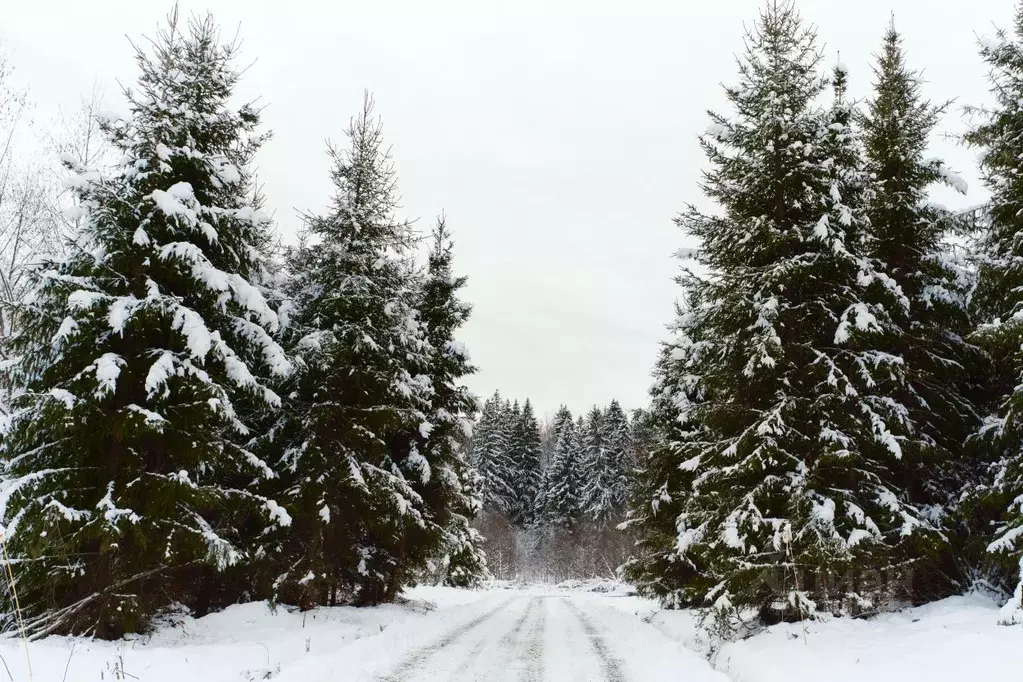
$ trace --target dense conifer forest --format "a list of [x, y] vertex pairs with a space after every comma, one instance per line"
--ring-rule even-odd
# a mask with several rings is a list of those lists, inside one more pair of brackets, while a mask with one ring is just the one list
[[[668, 608], [700, 608], [725, 632], [754, 617], [761, 625], [835, 615], [866, 617], [907, 603], [922, 604], [982, 586], [1002, 601], [1001, 623], [1023, 622], [1023, 18], [978, 47], [989, 74], [992, 104], [968, 109], [970, 129], [960, 142], [976, 151], [987, 200], [971, 210], [951, 211], [930, 199], [936, 185], [966, 193], [960, 176], [928, 151], [938, 125], [959, 110], [933, 100], [895, 21], [879, 28], [874, 63], [847, 65], [826, 60], [816, 31], [790, 2], [772, 0], [749, 25], [726, 102], [700, 134], [702, 181], [677, 196], [679, 236], [699, 244], [680, 253], [677, 303], [655, 366], [648, 405], [566, 405], [543, 415], [527, 396], [473, 396], [464, 380], [478, 370], [461, 339], [473, 311], [458, 264], [458, 235], [487, 225], [465, 225], [404, 215], [400, 202], [401, 148], [392, 149], [372, 95], [330, 137], [330, 194], [303, 215], [300, 233], [282, 239], [254, 168], [267, 137], [258, 103], [239, 101], [239, 42], [226, 40], [212, 17], [171, 15], [158, 33], [136, 47], [136, 73], [118, 116], [87, 108], [72, 136], [52, 153], [64, 179], [57, 184], [0, 153], [0, 400], [0, 522], [10, 590], [0, 590], [2, 625], [36, 637], [63, 633], [113, 639], [150, 630], [155, 619], [182, 607], [197, 616], [256, 599], [301, 608], [385, 603], [416, 582], [475, 587], [491, 579], [552, 582], [597, 576], [624, 579]], [[0, 87], [0, 130], [14, 125], [18, 95]], [[867, 99], [849, 96], [849, 79], [872, 82]]]

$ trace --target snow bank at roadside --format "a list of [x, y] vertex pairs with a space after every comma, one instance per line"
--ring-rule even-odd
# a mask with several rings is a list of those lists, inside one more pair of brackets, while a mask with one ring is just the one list
[[636, 596], [636, 590], [632, 585], [616, 580], [597, 578], [598, 579], [567, 580], [553, 586], [554, 591], [588, 592], [611, 596]]
[[[989, 682], [1018, 682], [1023, 679], [1019, 662], [1023, 661], [1023, 627], [997, 626], [998, 605], [982, 595], [966, 595], [865, 620], [836, 618], [814, 623], [776, 625], [748, 639], [723, 645], [713, 658], [714, 666], [736, 682], [876, 682], [905, 682], [916, 679], [931, 682], [961, 682], [968, 679]], [[690, 611], [652, 611], [648, 600], [636, 600], [628, 607], [674, 640], [705, 654], [708, 645]]]
[[609, 596], [636, 596], [636, 589], [631, 585], [619, 580], [604, 578], [590, 578], [586, 579], [573, 579], [565, 580], [559, 583], [531, 582], [520, 580], [491, 580], [486, 583], [485, 590], [514, 590], [540, 594], [554, 595], [568, 593], [591, 593]]
[[[101, 679], [136, 679], [145, 682], [242, 682], [249, 680], [273, 679], [304, 658], [334, 652], [362, 638], [378, 634], [395, 624], [425, 618], [431, 612], [470, 603], [488, 595], [484, 592], [430, 586], [408, 589], [403, 602], [368, 608], [339, 607], [315, 609], [304, 614], [281, 607], [271, 610], [266, 602], [245, 603], [199, 619], [183, 616], [157, 629], [154, 634], [125, 641], [105, 642], [82, 638], [50, 637], [28, 645], [35, 681], [94, 682]], [[0, 654], [11, 675], [0, 665], [0, 681], [28, 681], [26, 654], [19, 639], [0, 639]]]

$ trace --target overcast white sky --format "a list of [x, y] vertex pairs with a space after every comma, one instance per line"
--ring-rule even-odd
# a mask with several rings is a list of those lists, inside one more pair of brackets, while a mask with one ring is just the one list
[[[533, 399], [542, 414], [564, 402], [577, 411], [616, 397], [628, 408], [645, 405], [650, 370], [676, 295], [674, 252], [684, 241], [670, 219], [689, 201], [703, 203], [696, 185], [704, 162], [695, 137], [708, 126], [704, 110], [722, 106], [721, 84], [737, 80], [733, 55], [741, 48], [742, 24], [757, 17], [760, 0], [580, 0], [450, 1], [181, 0], [182, 13], [211, 10], [229, 35], [240, 25], [245, 60], [256, 60], [242, 84], [242, 95], [259, 96], [266, 105], [264, 123], [276, 134], [257, 160], [281, 232], [291, 235], [297, 226], [296, 210], [321, 209], [330, 192], [323, 140], [339, 138], [365, 87], [374, 92], [399, 171], [405, 213], [427, 230], [438, 211], [445, 210], [456, 239], [456, 267], [470, 276], [468, 295], [476, 311], [463, 337], [481, 371], [469, 384], [482, 395], [499, 388], [508, 396]], [[131, 83], [136, 75], [128, 38], [151, 35], [172, 3], [148, 0], [5, 0], [0, 28], [0, 47], [16, 69], [16, 81], [28, 85], [41, 124], [63, 107], [71, 110], [95, 82], [106, 88], [105, 109], [123, 108], [116, 81]], [[985, 70], [976, 52], [975, 35], [991, 35], [993, 24], [1011, 27], [1011, 0], [859, 0], [803, 0], [797, 3], [805, 19], [817, 25], [829, 65], [840, 58], [849, 66], [853, 95], [867, 95], [871, 78], [869, 65], [892, 10], [905, 39], [912, 65], [925, 69], [929, 97], [974, 104], [987, 101]], [[940, 197], [950, 205], [982, 200], [970, 152], [938, 139], [934, 148], [971, 182], [968, 198]], [[946, 132], [962, 130], [958, 107], [943, 124]]]

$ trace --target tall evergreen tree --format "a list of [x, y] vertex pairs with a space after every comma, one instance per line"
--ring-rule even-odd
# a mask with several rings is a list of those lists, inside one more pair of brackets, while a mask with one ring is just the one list
[[547, 520], [546, 508], [550, 483], [550, 475], [555, 457], [557, 438], [556, 422], [552, 420], [543, 424], [541, 431], [541, 458], [540, 481], [534, 504], [533, 517], [535, 525], [545, 525]]
[[577, 426], [567, 406], [562, 406], [555, 415], [554, 425], [556, 440], [554, 455], [546, 474], [547, 482], [543, 504], [543, 520], [546, 525], [552, 526], [571, 527], [575, 525], [581, 510], [581, 503], [579, 486], [580, 450]]
[[[349, 123], [347, 148], [330, 148], [334, 196], [327, 214], [306, 216], [306, 244], [291, 254], [293, 308], [287, 339], [302, 368], [289, 390], [289, 410], [274, 437], [282, 446], [283, 493], [295, 515], [294, 529], [269, 550], [278, 564], [276, 585], [281, 598], [309, 607], [315, 604], [345, 602], [369, 604], [389, 600], [418, 571], [433, 547], [410, 539], [423, 534], [439, 535], [438, 524], [422, 494], [432, 479], [431, 465], [419, 449], [430, 425], [426, 418], [435, 395], [430, 376], [429, 344], [413, 304], [419, 293], [409, 265], [417, 239], [410, 223], [393, 216], [398, 202], [395, 175], [379, 121], [372, 115], [372, 101], [367, 94], [362, 111]], [[435, 367], [443, 381], [466, 366]], [[457, 411], [465, 397], [448, 394]]]
[[512, 455], [514, 474], [513, 482], [515, 490], [515, 521], [522, 526], [531, 525], [535, 520], [535, 511], [542, 481], [541, 459], [542, 455], [542, 446], [539, 427], [531, 403], [528, 398], [523, 405], [516, 427]]
[[648, 454], [655, 449], [658, 439], [659, 430], [654, 424], [654, 417], [651, 410], [646, 408], [636, 408], [631, 415], [631, 427], [630, 431], [634, 450], [635, 465], [640, 468], [647, 459]]
[[[931, 507], [933, 522], [945, 525], [944, 515], [949, 503], [959, 498], [963, 483], [971, 478], [973, 467], [962, 454], [964, 442], [980, 423], [975, 401], [979, 351], [965, 340], [972, 330], [966, 303], [971, 283], [964, 267], [956, 262], [945, 239], [957, 222], [954, 214], [931, 203], [926, 193], [931, 186], [941, 181], [964, 193], [965, 185], [938, 160], [924, 158], [929, 136], [945, 108], [921, 99], [921, 77], [907, 67], [900, 36], [892, 23], [886, 33], [875, 69], [874, 93], [861, 120], [874, 191], [869, 204], [869, 252], [904, 293], [909, 306], [894, 308], [892, 331], [876, 345], [882, 350], [903, 359], [909, 381], [898, 399], [907, 407], [920, 436], [912, 441], [919, 449], [913, 452], [907, 442], [903, 448], [904, 474], [903, 485], [913, 501]], [[934, 585], [918, 585], [918, 590], [941, 589]]]
[[518, 477], [517, 464], [522, 446], [520, 438], [521, 434], [521, 408], [516, 398], [512, 401], [506, 401], [502, 413], [502, 421], [501, 425], [504, 435], [505, 448], [504, 459], [507, 464], [508, 470], [507, 481], [511, 491], [506, 511], [513, 521], [517, 521], [519, 516], [518, 497]]
[[[901, 292], [861, 254], [867, 220], [868, 177], [846, 99], [844, 68], [833, 72], [835, 104], [823, 111], [817, 103], [828, 82], [821, 77], [814, 35], [789, 3], [772, 3], [748, 34], [739, 87], [726, 91], [737, 116], [711, 115], [713, 126], [700, 141], [712, 165], [702, 185], [706, 195], [724, 208], [720, 215], [705, 215], [691, 207], [677, 222], [703, 243], [697, 257], [708, 274], [684, 274], [687, 304], [663, 372], [669, 385], [682, 386], [674, 421], [697, 426], [658, 453], [693, 473], [693, 483], [676, 518], [675, 552], [700, 571], [682, 589], [682, 601], [709, 603], [727, 612], [739, 607], [758, 607], [765, 618], [812, 615], [820, 610], [859, 612], [884, 599], [935, 534], [922, 511], [905, 498], [898, 475], [901, 455], [919, 446], [906, 408], [896, 398], [907, 386], [901, 359], [874, 347], [874, 342], [892, 330], [891, 308], [906, 304]], [[889, 581], [879, 587], [863, 580], [837, 586], [829, 580], [866, 570], [890, 571]]]
[[574, 465], [571, 469], [570, 484], [571, 488], [574, 492], [577, 515], [581, 517], [585, 512], [585, 490], [587, 473], [586, 446], [585, 438], [587, 417], [581, 413], [576, 419], [571, 449], [574, 453]]
[[280, 324], [262, 286], [270, 225], [254, 204], [250, 160], [266, 136], [257, 132], [259, 117], [255, 107], [231, 103], [239, 75], [233, 64], [237, 45], [220, 43], [218, 30], [209, 16], [180, 27], [175, 11], [148, 51], [137, 50], [138, 89], [124, 91], [131, 111], [127, 119], [104, 118], [101, 128], [123, 157], [111, 176], [80, 168], [72, 181], [83, 215], [83, 230], [70, 257], [37, 272], [32, 300], [18, 313], [25, 323], [8, 349], [20, 361], [10, 369], [9, 382], [19, 388], [2, 442], [4, 488], [0, 500], [0, 514], [18, 578], [18, 595], [33, 633], [73, 632], [111, 638], [145, 629], [155, 612], [177, 602], [195, 604], [206, 581], [203, 566], [221, 569], [246, 559], [244, 529], [260, 532], [291, 520], [277, 504], [252, 492], [255, 482], [276, 476], [273, 467], [253, 454], [249, 444], [264, 413], [281, 405], [267, 379], [288, 374], [291, 363], [271, 336]]
[[484, 510], [506, 513], [513, 509], [515, 500], [514, 475], [514, 467], [509, 456], [507, 422], [505, 415], [505, 403], [496, 390], [494, 395], [484, 404], [479, 422], [473, 435], [471, 459], [473, 465], [481, 477], [483, 506]]
[[992, 453], [988, 481], [974, 493], [992, 511], [990, 521], [995, 531], [987, 548], [995, 577], [1013, 593], [1000, 616], [1005, 624], [1023, 623], [1023, 381], [1023, 257], [1023, 112], [1018, 103], [1023, 100], [1023, 4], [1017, 10], [1013, 33], [999, 30], [996, 39], [983, 44], [980, 51], [989, 68], [989, 78], [996, 105], [976, 112], [981, 121], [966, 137], [967, 142], [981, 150], [980, 174], [991, 195], [988, 207], [990, 225], [980, 244], [978, 283], [973, 300], [982, 325], [977, 336], [990, 352], [997, 371], [990, 391], [995, 397], [992, 415], [988, 417], [979, 434], [986, 450]]
[[582, 471], [580, 495], [580, 511], [603, 522], [610, 481], [608, 455], [605, 442], [604, 415], [598, 406], [593, 406], [583, 422], [579, 438], [581, 447], [579, 467]]
[[521, 407], [517, 399], [515, 399], [506, 405], [505, 414], [505, 427], [509, 440], [515, 437], [520, 419], [521, 415]]
[[475, 411], [475, 399], [460, 381], [475, 371], [462, 344], [454, 336], [468, 319], [472, 307], [458, 298], [458, 292], [466, 285], [467, 277], [455, 277], [452, 266], [453, 244], [443, 216], [433, 232], [419, 308], [428, 346], [428, 374], [433, 391], [429, 412], [421, 430], [424, 442], [420, 448], [431, 470], [423, 495], [433, 522], [444, 531], [442, 539], [429, 535], [412, 539], [427, 547], [438, 544], [447, 565], [446, 583], [462, 587], [476, 586], [488, 575], [482, 537], [470, 524], [481, 506], [478, 476], [471, 466], [463, 445], [471, 429], [470, 420]]
[[694, 310], [700, 307], [695, 290], [688, 290], [689, 299], [685, 308], [678, 306], [678, 317], [672, 330], [680, 333], [678, 345], [670, 341], [663, 344], [654, 371], [650, 410], [634, 416], [634, 424], [643, 424], [649, 431], [645, 448], [639, 454], [636, 471], [630, 482], [628, 520], [622, 525], [635, 535], [637, 552], [624, 566], [626, 576], [636, 587], [639, 594], [658, 599], [667, 609], [702, 605], [702, 595], [686, 589], [699, 572], [705, 569], [696, 556], [679, 546], [677, 520], [685, 508], [696, 476], [694, 470], [699, 461], [690, 457], [689, 450], [705, 434], [709, 434], [708, 426], [695, 421], [692, 406], [703, 400], [705, 388], [697, 384], [694, 377], [675, 371], [679, 357], [685, 354], [689, 344], [682, 332], [687, 318], [685, 309]]
[[444, 584], [452, 587], [469, 588], [477, 588], [491, 576], [487, 563], [487, 558], [484, 550], [485, 538], [470, 522], [482, 511], [482, 479], [466, 458], [457, 461], [454, 471], [460, 487], [460, 495], [452, 509], [452, 517], [446, 528], [443, 560], [445, 564]]
[[[617, 400], [612, 400], [601, 420], [601, 457], [592, 464], [587, 473], [588, 480], [592, 482], [588, 488], [587, 501], [587, 512], [601, 524], [619, 520], [625, 509], [629, 484], [629, 472], [634, 466], [634, 451], [630, 426], [624, 411]], [[594, 493], [599, 490], [599, 495]]]

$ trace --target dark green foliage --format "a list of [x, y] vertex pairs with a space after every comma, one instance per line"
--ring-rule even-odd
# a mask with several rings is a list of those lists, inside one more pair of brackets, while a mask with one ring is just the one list
[[420, 447], [431, 472], [424, 484], [423, 498], [433, 523], [443, 529], [443, 536], [438, 538], [429, 533], [413, 535], [409, 540], [422, 546], [425, 552], [443, 552], [447, 566], [446, 583], [458, 587], [475, 587], [488, 577], [482, 537], [470, 524], [480, 510], [479, 477], [468, 461], [465, 445], [476, 408], [475, 397], [459, 382], [475, 371], [462, 345], [455, 340], [456, 333], [468, 319], [472, 307], [457, 298], [459, 291], [465, 286], [467, 278], [454, 276], [452, 267], [453, 245], [445, 222], [442, 217], [435, 227], [419, 304], [420, 318], [426, 330], [428, 362], [425, 371], [433, 388], [429, 411], [421, 435], [427, 440]]
[[[899, 289], [865, 254], [871, 189], [845, 93], [845, 69], [836, 69], [831, 80], [835, 103], [823, 110], [818, 103], [828, 83], [820, 74], [815, 38], [788, 3], [769, 5], [747, 38], [739, 86], [726, 91], [736, 116], [711, 115], [714, 126], [700, 141], [711, 163], [702, 188], [723, 210], [707, 216], [692, 208], [677, 220], [681, 228], [702, 241], [698, 259], [708, 274], [684, 273], [685, 304], [659, 369], [666, 413], [659, 423], [673, 425], [654, 457], [668, 459], [647, 469], [683, 472], [645, 487], [653, 496], [641, 507], [674, 518], [674, 537], [660, 518], [646, 538], [661, 561], [689, 564], [670, 576], [683, 582], [648, 587], [649, 591], [670, 594], [669, 602], [710, 604], [725, 612], [751, 607], [767, 618], [805, 616], [821, 611], [861, 613], [902, 595], [910, 566], [941, 540], [923, 510], [899, 488], [903, 453], [919, 448], [922, 438], [899, 396], [909, 388], [904, 362], [876, 345], [895, 330], [894, 311], [909, 305]], [[880, 583], [863, 577], [868, 569], [884, 576]]]
[[[428, 371], [432, 369], [426, 330], [415, 308], [419, 294], [411, 263], [416, 238], [410, 223], [393, 217], [397, 202], [395, 175], [383, 139], [379, 121], [372, 116], [372, 101], [367, 97], [364, 108], [349, 124], [347, 149], [330, 149], [334, 198], [327, 214], [307, 217], [306, 243], [290, 254], [294, 311], [285, 337], [301, 368], [287, 389], [290, 405], [271, 437], [274, 445], [280, 449], [281, 495], [293, 512], [294, 527], [266, 546], [280, 599], [302, 605], [347, 602], [370, 604], [391, 600], [436, 551], [445, 518], [434, 518], [443, 503], [424, 494], [444, 495], [430, 485], [434, 473], [422, 452], [434, 390]], [[449, 395], [445, 398], [461, 405], [462, 396]], [[438, 370], [450, 377], [451, 367]], [[456, 325], [454, 317], [441, 324]]]
[[634, 463], [636, 467], [642, 467], [651, 452], [656, 448], [659, 438], [659, 430], [655, 423], [655, 418], [649, 409], [638, 408], [633, 411], [631, 417], [631, 434], [634, 451]]
[[156, 612], [178, 601], [204, 609], [243, 597], [241, 590], [211, 589], [220, 579], [209, 574], [246, 560], [247, 533], [288, 524], [288, 515], [273, 502], [252, 492], [255, 483], [275, 476], [273, 468], [250, 452], [249, 443], [266, 413], [281, 404], [266, 380], [290, 372], [290, 364], [269, 334], [278, 330], [278, 318], [261, 287], [270, 224], [254, 207], [248, 162], [265, 137], [257, 133], [258, 115], [253, 106], [230, 107], [238, 75], [232, 65], [236, 46], [222, 43], [210, 17], [179, 26], [175, 13], [147, 51], [136, 54], [141, 73], [135, 91], [126, 91], [131, 115], [125, 120], [104, 119], [101, 127], [123, 158], [111, 177], [79, 167], [73, 180], [85, 227], [67, 261], [48, 264], [35, 275], [34, 294], [20, 311], [22, 331], [6, 349], [21, 360], [9, 368], [8, 381], [18, 388], [14, 415], [2, 441], [5, 485], [0, 508], [23, 607], [32, 633], [83, 633], [109, 639], [144, 630]]
[[677, 518], [691, 492], [694, 477], [692, 462], [685, 459], [685, 445], [697, 430], [695, 424], [686, 420], [679, 408], [697, 401], [697, 394], [688, 393], [686, 378], [670, 371], [674, 351], [671, 344], [664, 344], [654, 371], [655, 382], [651, 390], [652, 402], [649, 411], [637, 411], [633, 418], [634, 433], [647, 434], [636, 439], [641, 444], [637, 458], [637, 468], [630, 482], [629, 495], [629, 516], [623, 526], [636, 535], [636, 555], [623, 566], [625, 577], [635, 585], [640, 595], [658, 599], [667, 609], [702, 605], [702, 601], [686, 593], [684, 587], [697, 576], [699, 565], [695, 556], [678, 552], [677, 544], [678, 536]]
[[474, 431], [471, 452], [472, 463], [482, 478], [482, 502], [484, 510], [508, 513], [515, 509], [516, 495], [514, 476], [514, 465], [509, 448], [510, 430], [510, 423], [507, 417], [508, 407], [502, 400], [499, 391], [485, 402], [479, 421]]
[[971, 282], [964, 264], [955, 261], [954, 248], [944, 240], [956, 228], [957, 216], [929, 202], [926, 190], [937, 182], [946, 182], [963, 192], [964, 186], [940, 161], [924, 158], [931, 132], [944, 109], [921, 99], [921, 77], [907, 68], [899, 34], [890, 26], [875, 68], [875, 90], [862, 121], [869, 170], [873, 173], [874, 189], [868, 212], [870, 223], [870, 251], [907, 297], [910, 306], [893, 310], [898, 331], [880, 344], [890, 353], [903, 357], [910, 371], [909, 391], [899, 398], [906, 404], [921, 435], [919, 452], [904, 452], [908, 464], [906, 486], [915, 500], [944, 507], [959, 491], [955, 482], [969, 480], [959, 451], [980, 420], [972, 401], [977, 394], [976, 375], [983, 361], [979, 350], [964, 341], [972, 329], [966, 301]]
[[984, 481], [971, 492], [970, 507], [981, 532], [988, 538], [986, 563], [994, 579], [1013, 594], [1000, 615], [1005, 624], [1023, 623], [1023, 380], [1023, 226], [1023, 177], [1020, 160], [1023, 156], [1023, 112], [1018, 103], [1023, 100], [1023, 6], [1019, 6], [1012, 34], [999, 30], [996, 41], [982, 47], [981, 53], [990, 70], [989, 78], [996, 105], [990, 109], [973, 111], [981, 121], [966, 137], [967, 142], [981, 150], [980, 174], [991, 195], [988, 210], [988, 228], [982, 235], [978, 250], [979, 278], [973, 301], [981, 326], [977, 334], [979, 342], [990, 352], [996, 372], [990, 386], [992, 412], [976, 437], [988, 464]]
[[600, 521], [604, 521], [608, 510], [604, 507], [608, 503], [610, 471], [606, 471], [607, 465], [604, 425], [604, 415], [599, 407], [593, 406], [580, 422], [577, 436], [580, 447], [578, 466], [582, 473], [579, 492], [580, 513], [587, 516], [596, 515]]
[[542, 470], [541, 464], [542, 448], [539, 426], [536, 419], [531, 402], [527, 398], [520, 413], [515, 421], [510, 446], [510, 454], [514, 475], [512, 481], [515, 492], [515, 502], [513, 512], [513, 519], [519, 526], [526, 526], [534, 523], [537, 497], [541, 488]]
[[[902, 291], [909, 305], [892, 309], [894, 328], [876, 343], [878, 348], [903, 359], [909, 381], [895, 396], [907, 409], [919, 437], [904, 443], [900, 487], [912, 502], [932, 509], [931, 520], [951, 534], [955, 527], [945, 511], [954, 507], [964, 487], [975, 478], [976, 464], [963, 454], [965, 441], [980, 423], [975, 405], [984, 358], [980, 350], [966, 341], [972, 326], [966, 303], [972, 282], [964, 263], [958, 262], [946, 237], [957, 227], [956, 215], [929, 202], [927, 188], [941, 181], [965, 192], [962, 182], [938, 160], [924, 158], [930, 135], [945, 108], [922, 100], [920, 76], [907, 68], [899, 34], [889, 26], [875, 70], [874, 93], [861, 120], [868, 163], [874, 185], [868, 211], [870, 223], [868, 251]], [[917, 569], [914, 590], [915, 599], [938, 599], [963, 586], [962, 577], [948, 554], [942, 559], [947, 565], [922, 565]]]
[[450, 519], [445, 529], [444, 555], [442, 559], [444, 566], [444, 584], [455, 587], [474, 588], [481, 586], [490, 576], [486, 554], [483, 548], [485, 540], [471, 522], [481, 511], [481, 493], [482, 481], [479, 475], [464, 458], [460, 458], [454, 470], [460, 485], [460, 495], [452, 506]]
[[571, 528], [577, 521], [581, 512], [581, 449], [579, 437], [579, 429], [573, 419], [570, 411], [566, 406], [562, 406], [554, 417], [554, 428], [556, 441], [553, 456], [545, 474], [545, 484], [539, 512], [543, 524], [549, 526]]
[[583, 441], [583, 462], [584, 478], [582, 486], [583, 510], [601, 527], [621, 519], [624, 512], [628, 490], [628, 475], [633, 463], [633, 447], [630, 427], [626, 415], [617, 401], [613, 400], [605, 412], [595, 408], [588, 414]]

